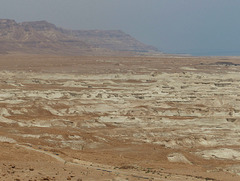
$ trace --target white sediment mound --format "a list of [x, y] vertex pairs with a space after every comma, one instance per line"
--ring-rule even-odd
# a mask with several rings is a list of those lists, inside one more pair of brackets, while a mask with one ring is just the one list
[[16, 141], [14, 139], [2, 136], [0, 136], [0, 142], [14, 143], [16, 143]]
[[173, 154], [169, 154], [168, 157], [167, 156], [169, 162], [175, 162], [179, 163], [192, 164], [183, 154], [179, 153], [171, 153]]
[[208, 159], [213, 159], [211, 158], [220, 159], [225, 159], [236, 160], [240, 160], [240, 151], [235, 150], [227, 148], [220, 148], [222, 149], [206, 150], [201, 152], [197, 152], [197, 155], [201, 155], [203, 158]]
[[6, 118], [2, 116], [0, 116], [0, 122], [10, 124], [17, 122], [16, 121]]

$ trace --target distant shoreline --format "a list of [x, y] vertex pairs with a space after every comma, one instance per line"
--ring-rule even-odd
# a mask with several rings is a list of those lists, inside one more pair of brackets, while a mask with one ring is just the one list
[[167, 54], [183, 55], [186, 56], [198, 56], [202, 57], [207, 56], [240, 56], [240, 51], [212, 51], [206, 52], [208, 51], [204, 52], [190, 52], [192, 51], [188, 52], [187, 51], [185, 52], [164, 52]]

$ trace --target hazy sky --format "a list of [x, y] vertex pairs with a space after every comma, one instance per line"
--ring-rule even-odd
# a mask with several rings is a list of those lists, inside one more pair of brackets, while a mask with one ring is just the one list
[[73, 29], [120, 29], [131, 35], [144, 43], [156, 46], [160, 51], [171, 53], [196, 53], [194, 54], [205, 53], [214, 54], [214, 52], [220, 54], [225, 52], [225, 54], [240, 52], [240, 0], [0, 0], [0, 18], [14, 19], [18, 22], [27, 21], [46, 20], [58, 26]]

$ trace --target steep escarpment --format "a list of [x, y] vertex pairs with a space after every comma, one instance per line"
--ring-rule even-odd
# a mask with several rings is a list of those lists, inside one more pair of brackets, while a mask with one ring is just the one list
[[2, 19], [0, 22], [0, 53], [11, 53], [15, 52], [39, 54], [54, 54], [77, 55], [110, 55], [122, 52], [129, 52], [133, 53], [142, 52], [157, 52], [157, 49], [151, 46], [146, 45], [140, 42], [133, 38], [129, 35], [119, 30], [67, 30], [56, 26], [46, 21], [39, 21], [18, 23], [14, 20]]
[[78, 54], [85, 53], [91, 51], [91, 46], [80, 40], [60, 32], [55, 25], [49, 23], [44, 21], [25, 23], [17, 23], [13, 20], [0, 20], [0, 49], [5, 52], [12, 53], [10, 52], [32, 53], [36, 54], [47, 53], [52, 54], [50, 53], [59, 54], [57, 53], [66, 54]]
[[100, 47], [113, 50], [114, 51], [129, 51], [140, 52], [144, 52], [159, 51], [155, 47], [147, 45], [144, 44], [127, 34], [120, 30], [77, 30], [72, 32], [73, 35], [76, 36], [95, 47]]

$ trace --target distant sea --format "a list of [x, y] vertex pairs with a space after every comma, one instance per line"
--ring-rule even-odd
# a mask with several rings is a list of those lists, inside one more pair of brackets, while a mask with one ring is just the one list
[[170, 52], [172, 53], [168, 52], [171, 54], [187, 55], [196, 56], [240, 56], [240, 50], [238, 51], [193, 51], [177, 52]]

